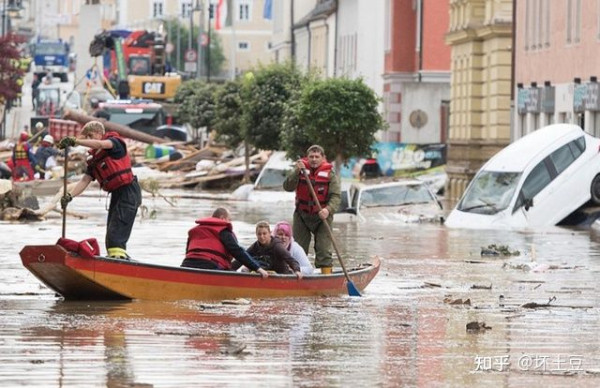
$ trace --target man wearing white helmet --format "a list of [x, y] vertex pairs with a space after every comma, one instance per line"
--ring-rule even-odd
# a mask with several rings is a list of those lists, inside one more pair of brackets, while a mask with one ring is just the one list
[[[54, 138], [50, 135], [45, 135], [42, 141], [35, 154], [36, 159], [37, 163], [35, 167], [37, 175], [38, 173], [40, 179], [50, 179], [52, 176], [51, 172], [52, 168], [56, 166], [56, 161], [55, 157], [59, 152], [54, 146]], [[35, 125], [37, 129], [37, 125], [42, 123], [39, 123]]]

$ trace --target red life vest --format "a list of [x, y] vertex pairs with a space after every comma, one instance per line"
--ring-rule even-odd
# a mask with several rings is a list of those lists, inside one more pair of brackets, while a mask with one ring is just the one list
[[[329, 187], [332, 165], [325, 161], [316, 169], [311, 169], [307, 159], [303, 158], [302, 160], [306, 168], [309, 172], [309, 178], [312, 184], [317, 197], [322, 208], [326, 206], [328, 199]], [[311, 195], [306, 179], [303, 173], [301, 173], [298, 185], [296, 189], [296, 208], [304, 212], [312, 214], [316, 214], [319, 210]]]
[[191, 229], [188, 233], [188, 243], [186, 255], [186, 259], [203, 259], [213, 261], [225, 270], [231, 269], [232, 256], [227, 251], [220, 239], [219, 234], [223, 230], [228, 229], [232, 232], [232, 224], [222, 219], [211, 217], [196, 220], [197, 226]]
[[12, 172], [13, 180], [34, 180], [34, 173], [29, 158], [29, 154], [30, 146], [27, 142], [16, 144], [13, 153], [13, 165]]
[[119, 159], [115, 159], [109, 156], [108, 152], [103, 149], [95, 149], [89, 151], [92, 157], [87, 163], [91, 169], [93, 177], [97, 180], [103, 190], [111, 192], [121, 187], [129, 184], [135, 179], [131, 169], [131, 162], [124, 140], [115, 132], [107, 132], [102, 138], [103, 141], [110, 137], [117, 139], [123, 146], [126, 152], [125, 156]]

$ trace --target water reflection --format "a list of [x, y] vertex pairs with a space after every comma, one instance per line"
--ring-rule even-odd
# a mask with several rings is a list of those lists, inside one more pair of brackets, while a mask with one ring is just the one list
[[[60, 302], [19, 264], [18, 252], [25, 243], [41, 244], [55, 241], [60, 230], [60, 217], [36, 224], [1, 223], [0, 241], [0, 385], [13, 386], [307, 386], [535, 386], [562, 387], [568, 385], [596, 386], [600, 362], [598, 273], [600, 269], [600, 236], [589, 231], [557, 228], [530, 232], [450, 230], [439, 224], [403, 225], [376, 223], [334, 226], [343, 259], [352, 265], [374, 254], [383, 258], [382, 269], [361, 298], [346, 297], [255, 300], [239, 305], [207, 304], [190, 301], [175, 303], [140, 302], [116, 303]], [[197, 218], [205, 215], [222, 202], [181, 198], [175, 209], [159, 198], [144, 201], [156, 211], [156, 218], [139, 219], [128, 248], [138, 259], [154, 263], [178, 265], [183, 257], [187, 232]], [[244, 245], [253, 242], [254, 223], [262, 219], [274, 221], [291, 218], [290, 208], [275, 205], [263, 206], [234, 202], [225, 204], [233, 210], [235, 231]], [[104, 236], [104, 199], [78, 198], [76, 211], [91, 214], [86, 220], [68, 220], [68, 236], [74, 239]], [[522, 253], [516, 257], [481, 257], [481, 247], [502, 243]], [[547, 370], [528, 368], [519, 361], [525, 357], [547, 361]], [[466, 324], [473, 321], [484, 322], [492, 329], [468, 334]], [[545, 303], [556, 297], [549, 307], [529, 309], [520, 306], [528, 302]], [[447, 300], [469, 299], [470, 304], [447, 304]], [[564, 360], [570, 369], [557, 370], [558, 360]], [[582, 370], [575, 369], [578, 359]]]

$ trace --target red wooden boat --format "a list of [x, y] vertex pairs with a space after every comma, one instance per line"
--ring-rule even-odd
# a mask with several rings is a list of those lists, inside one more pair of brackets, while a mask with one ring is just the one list
[[[338, 295], [347, 294], [347, 280], [342, 271], [337, 271], [330, 275], [306, 275], [299, 281], [295, 275], [285, 275], [273, 274], [264, 280], [259, 274], [195, 269], [167, 266], [102, 257], [96, 257], [92, 259], [83, 258], [57, 245], [41, 245], [39, 246], [25, 246], [20, 253], [23, 265], [47, 286], [68, 300], [108, 300], [133, 299], [171, 301], [178, 300], [220, 300], [238, 298], [270, 298]], [[371, 262], [348, 270], [348, 275], [356, 287], [362, 291], [378, 273], [381, 261], [375, 257]]]

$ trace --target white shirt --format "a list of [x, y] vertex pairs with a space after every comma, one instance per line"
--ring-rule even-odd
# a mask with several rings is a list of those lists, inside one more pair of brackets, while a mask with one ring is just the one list
[[302, 274], [313, 274], [314, 269], [308, 258], [306, 254], [300, 245], [294, 241], [293, 241], [289, 250], [290, 254], [298, 263], [301, 269]]

